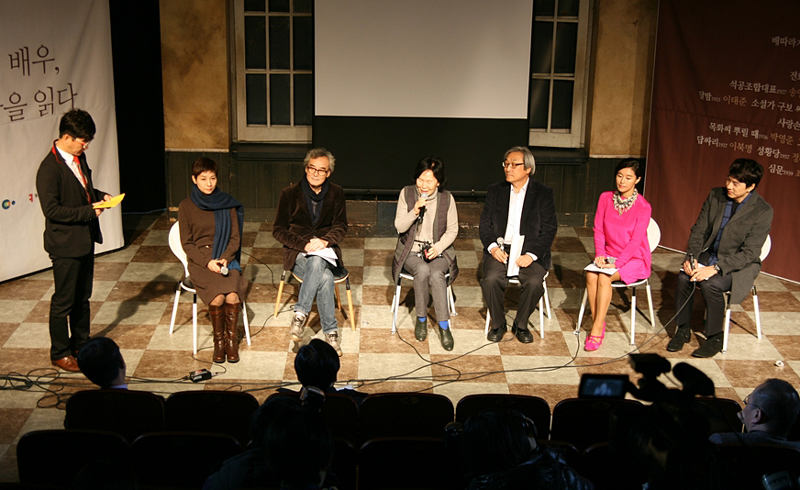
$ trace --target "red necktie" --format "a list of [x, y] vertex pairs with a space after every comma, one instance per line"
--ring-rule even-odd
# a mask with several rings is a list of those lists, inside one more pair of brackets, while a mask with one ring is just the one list
[[73, 161], [78, 169], [78, 173], [80, 176], [82, 184], [86, 192], [87, 198], [89, 203], [92, 203], [91, 197], [88, 192], [87, 181], [81, 170], [81, 166], [80, 161], [78, 157], [73, 155]]

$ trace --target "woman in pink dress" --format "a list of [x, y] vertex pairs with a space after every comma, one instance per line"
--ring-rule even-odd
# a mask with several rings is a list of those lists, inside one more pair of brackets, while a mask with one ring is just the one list
[[622, 281], [627, 284], [649, 277], [651, 270], [651, 253], [647, 235], [647, 230], [651, 215], [651, 206], [637, 191], [635, 186], [641, 179], [639, 161], [629, 157], [618, 164], [615, 171], [617, 191], [613, 192], [604, 192], [599, 198], [594, 227], [594, 237], [595, 251], [594, 265], [601, 269], [617, 269], [611, 274], [586, 270], [586, 285], [593, 322], [591, 331], [585, 340], [585, 351], [596, 351], [602, 344], [605, 333], [605, 319], [611, 299], [613, 281]]

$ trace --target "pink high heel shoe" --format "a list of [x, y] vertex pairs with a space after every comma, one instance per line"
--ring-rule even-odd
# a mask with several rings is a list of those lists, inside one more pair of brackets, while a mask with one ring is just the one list
[[603, 324], [603, 328], [602, 332], [600, 336], [588, 335], [585, 340], [585, 351], [597, 351], [602, 344], [604, 338], [606, 326], [606, 322], [604, 320]]

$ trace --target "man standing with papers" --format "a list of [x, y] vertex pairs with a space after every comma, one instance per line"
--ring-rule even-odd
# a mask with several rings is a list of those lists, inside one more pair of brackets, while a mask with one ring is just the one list
[[504, 169], [506, 180], [489, 186], [479, 225], [479, 233], [484, 248], [482, 290], [491, 318], [491, 326], [486, 339], [495, 342], [500, 341], [507, 330], [503, 303], [509, 277], [518, 275], [520, 283], [519, 304], [511, 331], [521, 343], [530, 343], [534, 339], [528, 328], [528, 319], [543, 292], [543, 279], [551, 264], [550, 248], [556, 235], [557, 223], [552, 189], [531, 179], [535, 171], [535, 160], [528, 147], [513, 147], [506, 152], [502, 165]]
[[67, 371], [78, 372], [79, 368], [75, 357], [78, 351], [89, 339], [90, 329], [90, 299], [93, 285], [94, 243], [103, 243], [98, 218], [104, 210], [96, 208], [101, 202], [111, 200], [111, 195], [94, 188], [91, 173], [84, 153], [96, 133], [95, 123], [87, 112], [79, 109], [71, 109], [60, 119], [59, 136], [40, 165], [36, 180], [37, 192], [46, 222], [44, 234], [44, 247], [52, 260], [55, 292], [51, 298], [49, 318], [49, 329], [51, 341], [50, 355], [52, 364]]
[[298, 183], [284, 188], [280, 195], [273, 230], [274, 238], [284, 245], [284, 270], [290, 270], [303, 281], [294, 308], [295, 314], [290, 330], [291, 338], [298, 343], [302, 340], [305, 324], [315, 296], [325, 340], [342, 356], [335, 313], [334, 272], [343, 266], [341, 249], [338, 244], [345, 238], [348, 229], [343, 187], [329, 182], [328, 178], [334, 169], [335, 159], [332, 154], [323, 148], [309, 150], [304, 160], [305, 175]]

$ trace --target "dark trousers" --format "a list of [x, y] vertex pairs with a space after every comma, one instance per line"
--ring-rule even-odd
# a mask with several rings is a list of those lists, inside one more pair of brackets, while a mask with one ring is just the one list
[[84, 344], [89, 339], [90, 329], [90, 306], [89, 299], [92, 295], [94, 254], [91, 253], [81, 257], [61, 257], [50, 255], [53, 266], [53, 271], [55, 286], [55, 291], [51, 299], [50, 307], [49, 328], [51, 340], [51, 359], [56, 360], [72, 354]]
[[723, 331], [724, 324], [725, 308], [724, 292], [730, 291], [732, 284], [732, 276], [729, 274], [723, 277], [718, 274], [711, 276], [707, 281], [691, 282], [689, 276], [681, 270], [678, 275], [675, 299], [677, 309], [686, 302], [684, 307], [677, 316], [676, 323], [679, 327], [690, 324], [693, 309], [694, 297], [691, 293], [698, 284], [706, 304], [707, 310], [706, 328], [705, 333], [708, 338]]
[[[489, 253], [484, 253], [483, 277], [480, 282], [484, 298], [491, 316], [491, 328], [495, 329], [505, 325], [505, 314], [503, 304], [505, 295], [505, 291], [508, 286], [507, 265], [497, 261]], [[519, 328], [527, 328], [529, 318], [544, 291], [543, 284], [543, 279], [547, 271], [537, 262], [533, 262], [529, 267], [519, 269], [519, 302], [515, 322]]]

